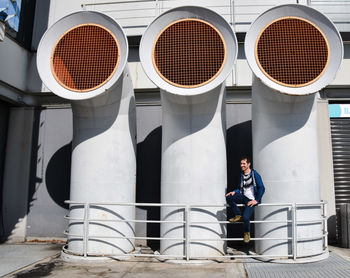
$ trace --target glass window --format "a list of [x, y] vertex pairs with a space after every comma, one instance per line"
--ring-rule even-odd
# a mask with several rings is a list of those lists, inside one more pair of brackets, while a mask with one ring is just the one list
[[0, 20], [5, 21], [6, 25], [6, 33], [13, 38], [20, 44], [26, 48], [31, 50], [31, 43], [32, 39], [34, 18], [35, 12], [36, 0], [0, 0]]
[[18, 32], [19, 28], [21, 5], [22, 0], [0, 0], [0, 20], [5, 21], [6, 23], [6, 27], [15, 32]]

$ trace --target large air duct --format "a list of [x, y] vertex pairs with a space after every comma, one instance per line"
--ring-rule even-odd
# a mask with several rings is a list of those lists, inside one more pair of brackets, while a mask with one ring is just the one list
[[[180, 204], [224, 204], [227, 183], [225, 135], [225, 80], [231, 71], [237, 55], [237, 40], [230, 26], [222, 17], [210, 10], [199, 7], [186, 6], [173, 9], [156, 18], [147, 29], [142, 38], [140, 45], [140, 60], [147, 75], [161, 90], [161, 98], [163, 113], [162, 132], [161, 203]], [[225, 245], [221, 238], [226, 236], [226, 227], [216, 222], [225, 218], [222, 208], [193, 209], [190, 211], [192, 223], [210, 221], [215, 223], [209, 224], [191, 224], [189, 236], [193, 239], [208, 239], [200, 242], [195, 240], [190, 243], [190, 252], [185, 254], [185, 241], [166, 239], [161, 241], [160, 247], [161, 253], [166, 255], [209, 256], [223, 254]], [[186, 232], [182, 223], [162, 223], [161, 237], [183, 239]], [[162, 207], [161, 212], [162, 221], [184, 221], [185, 213], [184, 208]]]
[[[96, 203], [106, 202], [111, 203], [122, 202], [133, 203], [135, 199], [135, 174], [136, 170], [135, 147], [135, 108], [133, 88], [127, 67], [128, 45], [126, 37], [121, 27], [111, 18], [103, 14], [94, 12], [78, 12], [62, 18], [47, 30], [40, 42], [37, 55], [37, 64], [40, 76], [44, 83], [53, 93], [64, 98], [72, 100], [73, 122], [73, 137], [70, 199], [74, 201]], [[107, 221], [90, 221], [87, 234], [90, 238], [86, 245], [80, 236], [87, 232], [82, 221], [77, 220], [84, 218], [83, 205], [71, 205], [68, 242], [68, 251], [74, 254], [117, 254], [126, 253], [134, 249], [133, 240], [115, 239], [109, 237], [134, 236], [134, 225], [123, 222], [113, 222], [109, 220], [133, 219], [135, 211], [133, 207], [91, 204], [85, 215], [90, 219], [103, 219]]]
[[[320, 202], [320, 189], [317, 140], [317, 118], [316, 93], [327, 85], [334, 79], [343, 57], [343, 44], [339, 33], [330, 20], [319, 12], [306, 6], [294, 4], [278, 6], [266, 11], [255, 20], [246, 36], [245, 51], [248, 62], [254, 74], [252, 90], [252, 124], [254, 166], [261, 175], [266, 186], [266, 192], [263, 198], [263, 203], [307, 203]], [[309, 257], [321, 258], [323, 253], [322, 238], [322, 225], [320, 221], [311, 223], [301, 221], [321, 220], [321, 209], [317, 206], [305, 207], [297, 207], [296, 218], [299, 223], [296, 230], [298, 239], [296, 254], [302, 261]], [[256, 251], [260, 254], [287, 256], [292, 253], [292, 240], [263, 240], [255, 242]], [[256, 224], [255, 237], [284, 238], [293, 236], [291, 224], [266, 223]], [[291, 213], [287, 208], [275, 207], [261, 207], [256, 209], [256, 218], [266, 220], [291, 220]]]

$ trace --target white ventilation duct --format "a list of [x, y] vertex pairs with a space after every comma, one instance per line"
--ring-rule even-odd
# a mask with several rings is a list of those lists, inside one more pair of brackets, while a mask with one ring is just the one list
[[[161, 90], [161, 98], [163, 113], [162, 132], [161, 203], [180, 204], [224, 204], [227, 181], [225, 136], [226, 132], [225, 121], [225, 80], [231, 72], [237, 53], [237, 41], [235, 35], [230, 26], [222, 17], [210, 10], [199, 7], [186, 6], [173, 9], [161, 15], [152, 22], [143, 35], [140, 45], [140, 60], [147, 75]], [[226, 237], [226, 227], [216, 222], [225, 219], [223, 208], [217, 208], [197, 209], [193, 208], [190, 213], [192, 222], [212, 221], [212, 224], [191, 224], [190, 238], [219, 239], [219, 241], [213, 241], [191, 242], [190, 247], [190, 256], [203, 256], [222, 255], [225, 243], [219, 238]], [[171, 255], [189, 255], [185, 253], [183, 240], [173, 240], [167, 239], [161, 241], [160, 248], [162, 254]], [[185, 232], [183, 223], [162, 223], [161, 228], [161, 236], [168, 238], [183, 238]], [[171, 207], [162, 207], [161, 212], [162, 219], [168, 221], [184, 221], [185, 213], [184, 209]]]
[[[335, 77], [343, 57], [343, 44], [339, 33], [330, 20], [318, 11], [303, 5], [281, 5], [266, 11], [255, 20], [246, 36], [245, 51], [248, 62], [254, 74], [252, 92], [252, 122], [254, 166], [262, 176], [266, 188], [263, 203], [301, 203], [320, 202], [320, 189], [317, 142], [317, 110], [316, 93], [330, 83]], [[298, 223], [297, 228], [298, 239], [314, 237], [314, 239], [298, 240], [297, 257], [318, 259], [322, 257], [322, 226], [319, 222], [315, 224]], [[292, 226], [286, 224], [266, 223], [256, 225], [255, 237], [283, 238], [292, 236]], [[256, 251], [261, 254], [277, 254], [284, 256], [292, 253], [292, 242], [284, 240], [265, 240], [256, 242]], [[261, 207], [256, 209], [256, 218], [267, 220], [280, 220], [291, 219], [290, 210], [279, 207]], [[321, 220], [321, 209], [316, 207], [298, 207], [296, 217], [298, 221]]]
[[[128, 45], [126, 37], [121, 27], [111, 18], [103, 14], [94, 12], [78, 12], [62, 18], [47, 30], [40, 42], [37, 55], [37, 65], [41, 79], [52, 92], [61, 97], [72, 100], [73, 122], [73, 144], [71, 174], [71, 186], [70, 199], [74, 201], [97, 203], [102, 202], [135, 202], [135, 175], [136, 169], [135, 146], [135, 108], [133, 88], [127, 67]], [[90, 205], [87, 216], [91, 219], [105, 219], [107, 222], [95, 221], [90, 221], [89, 228], [89, 240], [85, 251], [82, 238], [77, 235], [83, 235], [84, 229], [82, 221], [76, 220], [84, 218], [83, 205], [71, 205], [68, 242], [68, 250], [74, 254], [80, 254], [87, 250], [89, 254], [117, 254], [129, 252], [135, 248], [132, 240], [108, 238], [112, 236], [134, 236], [134, 225], [123, 222], [112, 222], [107, 220], [133, 219], [135, 212], [133, 207], [118, 207], [110, 205]]]

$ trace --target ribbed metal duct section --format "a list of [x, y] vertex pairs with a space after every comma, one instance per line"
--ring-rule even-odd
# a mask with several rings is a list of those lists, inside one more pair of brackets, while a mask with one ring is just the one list
[[[37, 55], [37, 65], [40, 76], [44, 83], [53, 93], [64, 98], [72, 100], [73, 122], [73, 131], [70, 200], [77, 202], [102, 203], [130, 203], [135, 202], [136, 165], [135, 148], [136, 119], [134, 97], [132, 82], [127, 69], [128, 46], [127, 39], [121, 27], [111, 18], [103, 14], [94, 12], [78, 12], [62, 18], [48, 29], [41, 40]], [[130, 237], [134, 236], [134, 225], [123, 222], [112, 222], [111, 220], [133, 219], [135, 215], [134, 207], [120, 207], [95, 204], [90, 206], [84, 213], [84, 205], [70, 205], [70, 214], [68, 244], [68, 252], [75, 255], [86, 254], [120, 254], [134, 250], [134, 244], [132, 240], [110, 238], [123, 236]], [[107, 221], [90, 221], [87, 228], [81, 220], [85, 217], [92, 219], [103, 219]], [[88, 227], [89, 233], [88, 243], [84, 244], [81, 236]]]
[[[227, 179], [225, 133], [225, 80], [232, 70], [237, 54], [237, 40], [229, 24], [219, 15], [205, 8], [188, 6], [173, 9], [161, 15], [150, 24], [143, 36], [140, 45], [140, 60], [147, 75], [161, 90], [161, 98], [163, 115], [162, 130], [161, 193], [161, 202], [171, 204], [224, 204]], [[160, 236], [176, 240], [166, 239], [161, 241], [160, 250], [163, 255], [188, 255], [202, 257], [223, 255], [225, 243], [221, 238], [226, 236], [226, 226], [217, 222], [225, 219], [221, 208], [194, 209], [190, 210], [192, 222], [214, 222], [210, 224], [191, 224], [189, 238], [204, 239], [199, 242], [193, 240], [189, 247], [189, 254], [185, 254], [185, 244], [183, 238], [186, 230], [182, 222], [186, 216], [183, 208], [163, 207], [161, 211], [162, 220], [176, 221], [180, 223], [162, 223]]]
[[[317, 119], [316, 92], [326, 86], [334, 79], [343, 57], [343, 44], [339, 33], [331, 21], [318, 11], [303, 5], [281, 5], [266, 11], [255, 20], [246, 36], [245, 49], [247, 60], [254, 74], [252, 90], [252, 126], [254, 166], [261, 175], [266, 186], [263, 202], [270, 203], [280, 202], [291, 203], [320, 203], [320, 190], [317, 140]], [[299, 206], [296, 212], [297, 226], [296, 233], [298, 238], [296, 254], [300, 261], [321, 259], [329, 254], [323, 254], [321, 221], [304, 224], [299, 221], [321, 220], [321, 210], [319, 206]], [[279, 254], [282, 258], [292, 253], [292, 240], [265, 240], [256, 242], [255, 249], [258, 254]], [[266, 223], [257, 225], [255, 231], [257, 237], [287, 238], [291, 236], [292, 228], [289, 224]], [[291, 219], [291, 212], [286, 208], [258, 207], [255, 214], [258, 219], [273, 220]]]
[[[339, 216], [340, 204], [350, 204], [350, 118], [331, 118], [330, 122], [331, 122], [332, 147], [333, 157], [334, 179], [336, 208], [337, 212], [337, 216]], [[337, 236], [339, 239], [340, 231], [340, 220], [341, 219], [337, 218]]]

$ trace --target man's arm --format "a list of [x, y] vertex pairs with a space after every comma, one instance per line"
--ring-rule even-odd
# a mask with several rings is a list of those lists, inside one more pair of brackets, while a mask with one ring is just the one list
[[259, 204], [261, 201], [261, 199], [265, 191], [265, 189], [261, 176], [255, 171], [254, 170], [254, 175], [256, 183], [257, 189], [257, 193], [256, 200]]
[[239, 189], [237, 189], [233, 191], [226, 194], [226, 197], [230, 195], [232, 195], [232, 196], [236, 194], [234, 193], [239, 193]]

